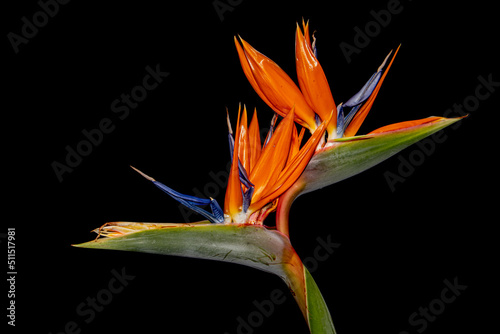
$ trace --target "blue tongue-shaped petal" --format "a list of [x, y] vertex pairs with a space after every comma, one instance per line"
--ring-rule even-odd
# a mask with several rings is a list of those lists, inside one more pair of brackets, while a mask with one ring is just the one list
[[[194, 211], [203, 216], [213, 223], [222, 223], [224, 220], [223, 211], [215, 199], [204, 199], [188, 195], [182, 194], [157, 181], [139, 170], [132, 166], [130, 167], [140, 174], [145, 178], [150, 181], [157, 187], [182, 204], [187, 207]], [[199, 205], [210, 205], [212, 213], [210, 213], [203, 209], [197, 206]]]
[[379, 71], [375, 73], [374, 73], [366, 83], [361, 89], [361, 90], [351, 97], [348, 101], [344, 103], [344, 107], [353, 107], [358, 105], [366, 101], [371, 94], [375, 88], [383, 72]]
[[[392, 53], [392, 50], [386, 57], [375, 73], [374, 73], [361, 89], [361, 90], [351, 97], [346, 103], [340, 104], [337, 108], [337, 137], [342, 137], [346, 128], [350, 123], [353, 118], [362, 105], [371, 95], [375, 89], [382, 75], [382, 71], [389, 57]], [[352, 108], [347, 116], [344, 116], [343, 108], [348, 107]]]

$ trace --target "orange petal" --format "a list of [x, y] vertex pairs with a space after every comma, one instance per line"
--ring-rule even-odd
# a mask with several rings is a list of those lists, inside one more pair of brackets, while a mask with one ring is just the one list
[[[256, 210], [279, 197], [290, 187], [291, 187], [300, 176], [308, 164], [315, 152], [316, 147], [323, 137], [325, 131], [330, 120], [330, 117], [318, 127], [305, 145], [301, 149], [298, 153], [280, 174], [280, 176], [272, 186], [267, 187], [265, 193], [263, 193], [262, 198], [255, 200], [250, 207], [250, 210], [254, 209]], [[332, 113], [333, 115], [337, 113]]]
[[260, 88], [255, 79], [251, 68], [246, 57], [245, 51], [242, 48], [235, 35], [234, 40], [241, 65], [244, 73], [251, 85], [262, 100], [274, 110], [274, 108], [270, 101], [267, 98]]
[[[323, 120], [327, 119], [336, 108], [327, 79], [321, 66], [314, 54], [309, 43], [302, 33], [298, 24], [297, 25], [296, 31], [295, 50], [297, 75], [300, 88], [306, 101], [319, 116]], [[336, 118], [334, 117], [328, 125], [328, 133], [336, 133]], [[308, 25], [304, 25], [305, 34], [308, 38]]]
[[293, 108], [284, 119], [280, 122], [270, 140], [261, 153], [261, 155], [255, 167], [252, 171], [249, 178], [251, 182], [256, 186], [253, 195], [252, 202], [260, 199], [262, 193], [266, 191], [266, 188], [271, 186], [274, 184], [285, 165], [287, 160], [290, 148], [292, 132], [293, 128], [295, 125], [293, 120], [294, 116], [294, 111]]
[[247, 122], [247, 112], [246, 107], [244, 104], [243, 112], [239, 121], [238, 127], [240, 131], [239, 133], [239, 137], [236, 137], [239, 142], [238, 155], [239, 159], [246, 171], [248, 171], [250, 160], [250, 149], [248, 129]]
[[261, 153], [261, 145], [260, 132], [256, 109], [254, 109], [254, 113], [248, 130], [249, 144], [250, 157], [249, 166], [247, 173], [251, 173], [259, 158]]
[[302, 23], [304, 31], [304, 37], [307, 44], [307, 45], [311, 47], [311, 44], [309, 30], [309, 21], [305, 22], [303, 18], [302, 20]]
[[[238, 162], [239, 140], [235, 140], [231, 167], [227, 185], [224, 206], [224, 214], [230, 217], [235, 217], [242, 210], [243, 200], [241, 191], [241, 187], [239, 177]], [[241, 104], [238, 113], [238, 122], [236, 130], [235, 138], [240, 138], [240, 118]]]
[[349, 125], [346, 129], [344, 133], [344, 137], [348, 137], [355, 136], [361, 125], [365, 119], [373, 104], [376, 97], [387, 74], [400, 48], [399, 45], [395, 53], [387, 67], [384, 73], [380, 79], [372, 94], [365, 103], [356, 114]]
[[294, 127], [292, 133], [291, 144], [287, 163], [291, 161], [295, 155], [299, 152], [300, 148], [301, 138], [303, 136], [304, 128], [302, 127], [300, 137], [298, 134], [296, 127]]
[[[328, 123], [330, 117], [322, 123], [313, 134], [306, 143], [300, 150], [297, 155], [292, 158], [283, 171], [278, 179], [277, 184], [282, 183], [289, 183], [289, 186], [291, 186], [302, 172], [307, 165], [314, 154], [317, 146], [322, 139]], [[337, 113], [331, 113], [332, 116]]]
[[275, 111], [284, 117], [294, 106], [295, 108], [296, 122], [307, 127], [312, 131], [316, 128], [315, 117], [315, 113], [307, 103], [298, 87], [282, 69], [274, 62], [259, 52], [244, 40], [240, 38], [248, 64], [254, 80], [259, 89], [255, 89], [259, 96], [264, 95], [263, 100]]
[[430, 117], [422, 119], [408, 121], [400, 122], [381, 127], [369, 133], [370, 134], [374, 134], [388, 132], [416, 126], [429, 123], [433, 123], [446, 118], [442, 117], [438, 117], [432, 116], [434, 117]]

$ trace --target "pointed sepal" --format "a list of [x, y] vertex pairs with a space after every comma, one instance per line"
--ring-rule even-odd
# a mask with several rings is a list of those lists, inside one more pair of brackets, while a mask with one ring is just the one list
[[299, 193], [303, 194], [336, 183], [366, 170], [389, 158], [411, 145], [440, 130], [460, 120], [461, 118], [430, 117], [425, 119], [398, 123], [378, 129], [366, 135], [347, 138], [331, 143], [322, 150], [315, 154], [297, 182], [303, 185]]
[[95, 230], [101, 236], [93, 241], [72, 245], [81, 248], [88, 248], [129, 251], [186, 257], [235, 263], [255, 268], [281, 276], [285, 278], [284, 265], [297, 260], [297, 256], [287, 237], [277, 231], [268, 229], [261, 225], [221, 224], [211, 224], [208, 220], [196, 223], [186, 223], [182, 224], [166, 223], [110, 222]]

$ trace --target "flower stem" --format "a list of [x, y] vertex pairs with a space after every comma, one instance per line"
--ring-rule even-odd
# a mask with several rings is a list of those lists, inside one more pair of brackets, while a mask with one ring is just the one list
[[289, 237], [289, 214], [291, 206], [294, 201], [300, 194], [302, 190], [305, 186], [305, 183], [297, 182], [289, 188], [279, 199], [276, 216], [276, 227], [278, 231]]
[[289, 285], [296, 301], [301, 309], [310, 330], [310, 334], [336, 334], [332, 318], [325, 301], [316, 283], [307, 268], [302, 263], [302, 277], [299, 277], [296, 273], [289, 273], [287, 279], [284, 278], [285, 282]]

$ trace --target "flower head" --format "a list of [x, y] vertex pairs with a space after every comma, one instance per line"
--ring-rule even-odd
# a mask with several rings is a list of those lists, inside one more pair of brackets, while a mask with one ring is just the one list
[[238, 114], [238, 121], [234, 139], [229, 121], [229, 138], [231, 150], [232, 162], [225, 199], [224, 212], [226, 222], [241, 223], [262, 223], [263, 219], [276, 207], [276, 201], [299, 177], [311, 158], [322, 138], [327, 125], [327, 121], [320, 124], [314, 131], [312, 135], [302, 147], [300, 146], [304, 133], [304, 128], [299, 134], [294, 123], [295, 111], [294, 106], [275, 128], [276, 117], [274, 118], [268, 136], [261, 147], [260, 134], [256, 109], [249, 127], [247, 120], [247, 111], [245, 106], [241, 114], [241, 105]]
[[[335, 111], [336, 117], [331, 118], [327, 126], [329, 141], [339, 138], [354, 136], [369, 112], [399, 48], [395, 52], [384, 73], [382, 73], [390, 53], [362, 89], [346, 102], [336, 106], [331, 91], [327, 78], [318, 60], [314, 35], [312, 44], [309, 34], [309, 24], [302, 21], [304, 33], [297, 23], [296, 29], [295, 50], [296, 69], [300, 90], [295, 84], [291, 78], [274, 62], [256, 50], [247, 42], [240, 38], [241, 45], [235, 37], [236, 47], [243, 70], [251, 85], [261, 98], [277, 113], [284, 116], [293, 108], [295, 108], [296, 120], [299, 124], [304, 125], [312, 131], [316, 129], [316, 116], [325, 121]], [[349, 110], [348, 115], [344, 115], [344, 108]]]
[[[399, 50], [391, 51], [361, 89], [345, 102], [336, 105], [328, 81], [317, 57], [316, 42], [314, 35], [310, 37], [309, 24], [303, 21], [302, 28], [297, 24], [295, 38], [295, 61], [299, 88], [293, 81], [277, 64], [258, 51], [242, 38], [234, 39], [243, 72], [254, 89], [264, 102], [277, 113], [286, 118], [293, 110], [295, 121], [317, 135], [319, 119], [328, 131], [327, 141], [318, 140], [314, 142], [317, 146], [312, 155], [303, 158], [302, 163], [306, 162], [306, 168], [298, 169], [291, 179], [280, 189], [278, 202], [277, 229], [288, 234], [288, 211], [293, 200], [304, 191], [311, 191], [344, 179], [367, 169], [389, 157], [399, 150], [444, 127], [458, 120], [439, 117], [433, 117], [397, 123], [382, 127], [362, 136], [355, 136], [369, 113]], [[362, 140], [375, 139], [367, 143], [353, 143]], [[234, 173], [233, 174], [233, 190], [237, 188]], [[230, 195], [237, 192], [227, 190]], [[262, 200], [260, 206], [266, 201]], [[270, 200], [275, 198], [264, 198]]]

